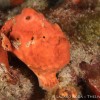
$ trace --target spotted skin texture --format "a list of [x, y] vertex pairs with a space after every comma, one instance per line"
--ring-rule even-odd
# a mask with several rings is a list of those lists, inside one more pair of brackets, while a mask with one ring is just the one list
[[14, 54], [22, 61], [35, 73], [38, 78], [39, 82], [39, 85], [44, 88], [42, 89], [48, 90], [52, 89], [54, 87], [58, 84], [58, 81], [56, 77], [56, 73], [61, 69], [67, 64], [69, 63], [70, 57], [70, 46], [69, 42], [67, 38], [60, 28], [57, 24], [53, 24], [48, 21], [42, 14], [30, 8], [24, 8], [21, 14], [18, 15], [6, 22], [4, 26], [3, 26], [1, 30], [2, 34], [2, 46], [3, 46], [5, 50], [12, 52]]

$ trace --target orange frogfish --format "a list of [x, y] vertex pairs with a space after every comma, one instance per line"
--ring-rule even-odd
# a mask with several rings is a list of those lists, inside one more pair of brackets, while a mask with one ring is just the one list
[[69, 63], [70, 57], [70, 44], [67, 38], [60, 28], [57, 24], [51, 23], [40, 13], [30, 8], [24, 8], [21, 14], [18, 15], [7, 21], [1, 30], [2, 41], [2, 45], [4, 49], [13, 53], [14, 54], [22, 61], [35, 73], [38, 78], [39, 82], [39, 84], [42, 88], [47, 90], [51, 89], [57, 85], [58, 83], [58, 81], [56, 77], [56, 73], [61, 69], [67, 64]]

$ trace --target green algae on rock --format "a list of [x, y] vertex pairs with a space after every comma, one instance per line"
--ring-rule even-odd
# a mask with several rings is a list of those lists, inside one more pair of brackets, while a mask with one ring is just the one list
[[76, 30], [77, 28], [77, 33], [80, 33], [80, 38], [81, 36], [80, 40], [86, 43], [92, 44], [93, 42], [94, 44], [94, 41], [98, 42], [100, 38], [100, 12], [98, 12], [92, 11], [94, 12], [89, 12], [79, 19], [77, 26]]

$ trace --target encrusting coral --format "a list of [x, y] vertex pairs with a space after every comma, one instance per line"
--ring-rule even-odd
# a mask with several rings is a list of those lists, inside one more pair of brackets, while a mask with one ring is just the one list
[[53, 24], [47, 21], [45, 17], [41, 14], [30, 8], [25, 8], [22, 12], [22, 13], [16, 16], [5, 23], [1, 30], [2, 41], [2, 45], [4, 49], [13, 53], [30, 68], [37, 76], [39, 81], [39, 85], [44, 89], [49, 90], [56, 86], [58, 82], [57, 78], [56, 77], [56, 73], [67, 64], [69, 63], [70, 57], [70, 46], [69, 42], [67, 38], [64, 34], [60, 28], [57, 24]]

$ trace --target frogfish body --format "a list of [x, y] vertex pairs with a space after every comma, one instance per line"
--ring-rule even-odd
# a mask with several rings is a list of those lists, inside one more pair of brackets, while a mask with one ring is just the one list
[[14, 54], [30, 68], [36, 75], [38, 77], [39, 83], [40, 86], [47, 90], [52, 88], [57, 85], [58, 81], [56, 77], [56, 73], [61, 69], [67, 64], [69, 63], [70, 57], [70, 45], [68, 40], [64, 33], [62, 31], [60, 27], [56, 24], [51, 23], [40, 13], [30, 8], [27, 8], [23, 9], [22, 13], [7, 21], [1, 30], [2, 41], [2, 45], [4, 49], [13, 53]]

